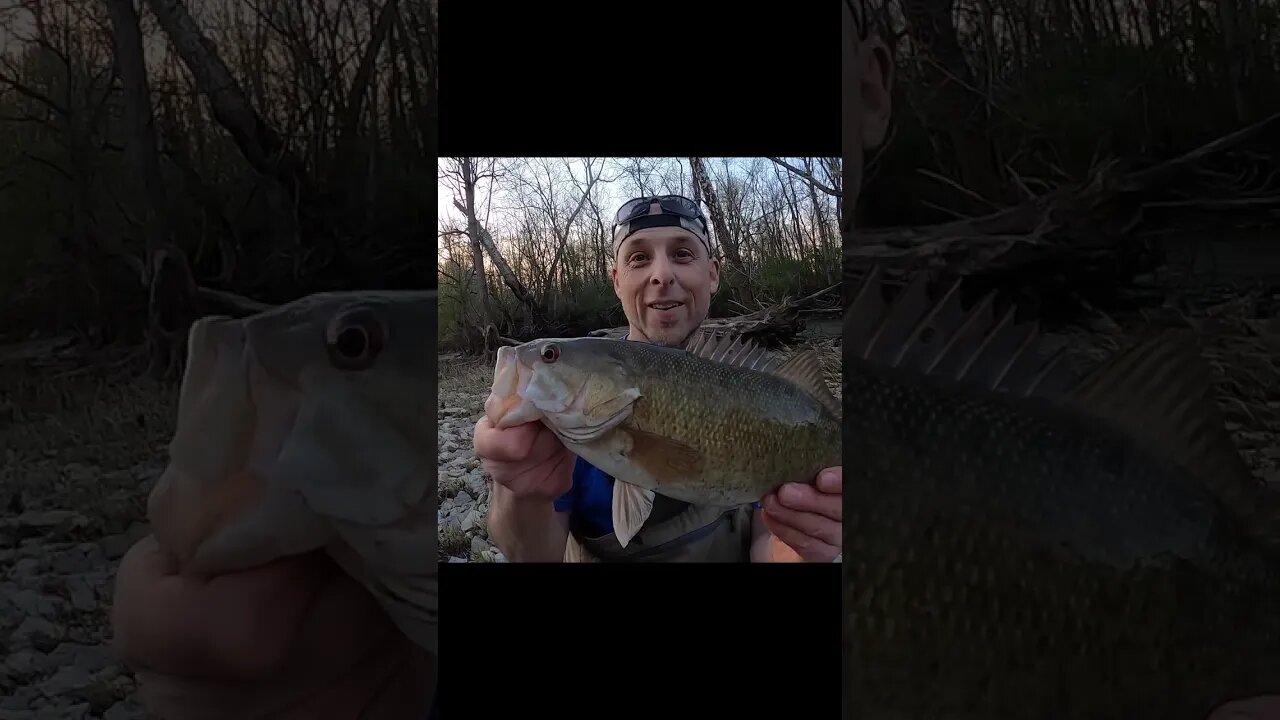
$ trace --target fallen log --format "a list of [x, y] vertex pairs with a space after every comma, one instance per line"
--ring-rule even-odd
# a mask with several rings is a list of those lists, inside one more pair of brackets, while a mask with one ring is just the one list
[[[1115, 161], [1103, 164], [1083, 182], [1066, 186], [996, 213], [928, 226], [857, 231], [844, 244], [845, 275], [863, 273], [871, 263], [899, 270], [931, 269], [954, 275], [1007, 275], [1016, 272], [1073, 274], [1077, 282], [1088, 277], [1129, 276], [1150, 271], [1162, 262], [1159, 237], [1171, 229], [1183, 229], [1204, 218], [1219, 230], [1280, 226], [1280, 184], [1267, 169], [1279, 161], [1270, 150], [1280, 144], [1280, 113], [1154, 166], [1125, 174]], [[1257, 165], [1253, 170], [1232, 174], [1208, 165], [1252, 142], [1261, 150], [1227, 158], [1227, 165]]]

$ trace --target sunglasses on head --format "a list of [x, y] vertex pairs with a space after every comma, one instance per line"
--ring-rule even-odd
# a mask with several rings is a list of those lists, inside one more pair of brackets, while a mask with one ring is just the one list
[[693, 220], [698, 220], [705, 228], [707, 223], [696, 203], [690, 199], [677, 195], [656, 196], [635, 198], [624, 203], [618, 211], [615, 218], [615, 225], [620, 225], [649, 214], [651, 205], [656, 201], [664, 213], [671, 214]]

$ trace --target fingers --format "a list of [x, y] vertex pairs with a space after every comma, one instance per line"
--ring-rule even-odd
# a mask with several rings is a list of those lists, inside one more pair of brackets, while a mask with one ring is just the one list
[[[838, 488], [836, 494], [821, 491], [820, 487], [807, 483], [789, 483], [780, 487], [774, 494], [784, 508], [801, 513], [816, 514], [838, 523], [842, 521], [843, 507], [843, 497]], [[822, 474], [818, 482], [822, 482]]]
[[495, 428], [485, 416], [477, 422], [473, 438], [475, 452], [479, 458], [499, 463], [518, 463], [528, 461], [536, 462], [549, 457], [564, 447], [558, 438], [540, 422], [532, 422], [501, 429]]
[[843, 507], [842, 484], [842, 468], [827, 468], [819, 474], [814, 483], [788, 483], [763, 498], [762, 504], [764, 511], [762, 516], [769, 531], [807, 561], [831, 562], [840, 552], [843, 532], [842, 523]]
[[473, 441], [475, 452], [479, 458], [500, 462], [518, 462], [527, 458], [533, 446], [539, 424], [535, 423], [527, 423], [499, 430], [493, 426], [486, 415], [480, 418], [475, 427]]
[[[765, 503], [765, 508], [762, 514], [766, 527], [775, 537], [793, 550], [805, 561], [814, 562], [831, 562], [839, 554], [840, 550], [817, 535], [800, 529], [784, 521], [768, 507], [773, 498], [767, 497]], [[780, 508], [785, 512], [790, 512], [784, 508]]]
[[495, 469], [490, 471], [496, 482], [503, 484], [517, 497], [543, 497], [553, 500], [568, 491], [572, 485], [572, 468], [573, 456], [561, 447], [560, 453], [531, 466], [522, 467], [511, 472], [504, 472]]
[[1280, 695], [1271, 695], [1229, 702], [1214, 710], [1207, 720], [1273, 720], [1280, 717]]
[[281, 663], [281, 674], [301, 684], [310, 682], [325, 683], [327, 678], [341, 676], [359, 660], [388, 646], [407, 641], [398, 630], [372, 594], [362, 585], [344, 573], [334, 572], [315, 594], [313, 602], [293, 621], [296, 631], [285, 662]]
[[[414, 648], [396, 629], [369, 592], [321, 555], [309, 562], [328, 570], [307, 604], [293, 607], [293, 616], [276, 618], [286, 629], [283, 643], [268, 636], [252, 616], [268, 611], [275, 598], [259, 597], [257, 607], [241, 607], [239, 621], [231, 623], [244, 638], [267, 645], [265, 653], [250, 642], [235, 642], [232, 650], [222, 653], [233, 660], [235, 672], [226, 672], [227, 661], [218, 666], [219, 672], [184, 672], [184, 668], [170, 666], [138, 670], [142, 696], [148, 707], [174, 720], [198, 720], [221, 717], [272, 717], [285, 720], [354, 718], [374, 698], [386, 693], [390, 679], [403, 668]], [[388, 717], [411, 717], [430, 698], [401, 689], [397, 696], [382, 701], [412, 709]], [[218, 577], [202, 586], [213, 595], [222, 591], [216, 581], [227, 581], [225, 585], [248, 583], [240, 573]], [[275, 565], [275, 578], [268, 583], [293, 582], [288, 564]], [[207, 602], [191, 593], [186, 602]], [[171, 575], [166, 581], [187, 579]]]
[[150, 536], [133, 546], [120, 563], [111, 613], [116, 649], [129, 664], [177, 674], [216, 677], [233, 677], [257, 674], [281, 661], [291, 643], [299, 620], [325, 577], [325, 570], [312, 555], [286, 558], [249, 570], [207, 579], [180, 575], [172, 557]]
[[[793, 533], [797, 533], [830, 546], [839, 547], [842, 543], [842, 523], [819, 513], [794, 509], [788, 506], [778, 497], [771, 495], [766, 497], [762, 505], [772, 521], [771, 526], [779, 526]], [[787, 542], [799, 551], [801, 547], [789, 541]], [[784, 496], [788, 493], [785, 487], [779, 495]]]
[[484, 468], [496, 483], [505, 487], [518, 497], [557, 497], [567, 491], [572, 483], [572, 467], [573, 457], [552, 431], [540, 422], [528, 423], [503, 429], [494, 428], [487, 418], [481, 418], [477, 423], [474, 435], [474, 446]]

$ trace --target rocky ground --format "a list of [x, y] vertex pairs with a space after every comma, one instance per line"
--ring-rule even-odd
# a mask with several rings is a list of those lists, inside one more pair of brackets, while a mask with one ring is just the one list
[[472, 448], [471, 437], [475, 423], [483, 415], [483, 405], [492, 377], [492, 368], [480, 360], [441, 356], [438, 413], [438, 441], [439, 559], [443, 562], [504, 562], [506, 557], [489, 542], [485, 520], [488, 507], [488, 477], [480, 467]]
[[137, 700], [133, 677], [111, 652], [108, 618], [116, 566], [130, 545], [147, 534], [144, 499], [163, 466], [176, 390], [130, 378], [118, 369], [84, 371], [74, 362], [32, 365], [14, 353], [0, 353], [0, 505], [0, 708], [0, 720], [84, 718], [127, 720], [148, 717]]
[[[438, 414], [440, 561], [445, 562], [505, 562], [506, 558], [489, 541], [485, 520], [488, 508], [488, 477], [480, 467], [472, 449], [471, 438], [474, 426], [483, 413], [483, 406], [493, 375], [492, 366], [477, 358], [440, 355], [439, 360], [440, 375]], [[839, 338], [815, 338], [779, 352], [785, 354], [801, 347], [815, 349], [827, 372], [827, 385], [838, 398], [840, 394], [839, 374], [840, 370]]]

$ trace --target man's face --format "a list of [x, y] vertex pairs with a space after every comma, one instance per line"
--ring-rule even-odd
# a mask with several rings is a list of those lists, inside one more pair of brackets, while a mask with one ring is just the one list
[[846, 8], [843, 13], [842, 73], [842, 136], [844, 173], [842, 203], [842, 227], [849, 228], [861, 187], [862, 168], [866, 149], [876, 147], [884, 140], [890, 116], [890, 92], [892, 84], [892, 65], [889, 50], [879, 38], [873, 35], [868, 40], [861, 40], [851, 12]]
[[668, 346], [680, 346], [707, 317], [711, 297], [719, 285], [719, 262], [711, 257], [700, 239], [688, 230], [676, 227], [645, 228], [627, 237], [618, 248], [611, 273], [614, 289], [622, 304], [631, 328], [631, 338]]

